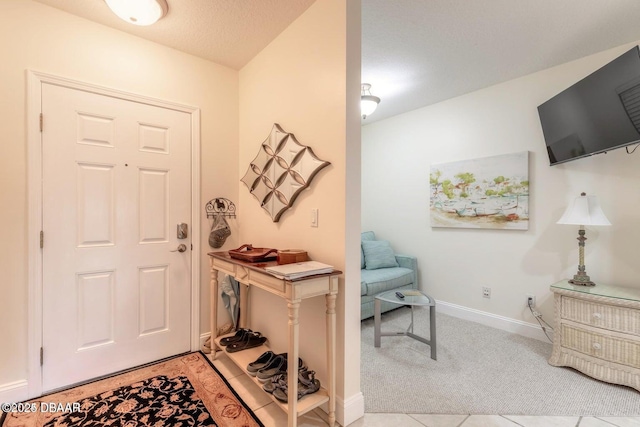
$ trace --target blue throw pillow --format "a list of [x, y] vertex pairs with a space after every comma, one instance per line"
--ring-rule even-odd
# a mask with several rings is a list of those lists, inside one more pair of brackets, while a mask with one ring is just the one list
[[396, 260], [393, 250], [388, 241], [381, 240], [371, 241], [363, 240], [362, 244], [365, 260], [365, 268], [368, 270], [372, 270], [382, 268], [397, 267], [399, 266]]
[[375, 235], [373, 231], [369, 231], [365, 232], [362, 232], [361, 235], [361, 241], [362, 241], [369, 240], [367, 241], [376, 240]]
[[[365, 232], [361, 232], [361, 241], [370, 240], [368, 241], [375, 240], [375, 235], [373, 231], [369, 231]], [[365, 269], [365, 261], [364, 252], [362, 246], [361, 247], [361, 269]]]

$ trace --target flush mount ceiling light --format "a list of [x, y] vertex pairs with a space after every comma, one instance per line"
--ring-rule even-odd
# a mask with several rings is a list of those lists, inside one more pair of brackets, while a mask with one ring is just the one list
[[361, 110], [362, 118], [364, 119], [375, 111], [377, 107], [380, 102], [380, 98], [375, 96], [371, 95], [370, 91], [371, 85], [367, 83], [361, 84]]
[[168, 10], [168, 6], [165, 0], [104, 0], [109, 8], [120, 18], [130, 23], [141, 26], [146, 26], [151, 25], [166, 15]]

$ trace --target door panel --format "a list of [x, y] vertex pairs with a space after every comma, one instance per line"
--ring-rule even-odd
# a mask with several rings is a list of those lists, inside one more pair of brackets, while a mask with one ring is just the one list
[[46, 124], [42, 135], [43, 175], [43, 228], [45, 235], [43, 254], [43, 390], [47, 391], [190, 350], [191, 252], [171, 252], [180, 242], [190, 246], [190, 240], [177, 240], [175, 229], [177, 223], [188, 223], [191, 216], [191, 119], [188, 113], [42, 83], [42, 110]]
[[140, 327], [139, 332], [140, 336], [161, 331], [166, 331], [168, 324], [168, 315], [167, 311], [168, 297], [168, 266], [149, 267], [139, 268], [139, 278], [138, 282], [139, 290], [139, 323]]
[[138, 208], [139, 216], [140, 243], [166, 242], [168, 238], [167, 234], [168, 228], [168, 196], [167, 191], [168, 171], [164, 170], [158, 170], [140, 169], [138, 178], [139, 186], [139, 204]]
[[114, 302], [115, 278], [114, 271], [99, 272], [77, 275], [78, 336], [77, 349], [82, 350], [106, 344], [114, 344], [114, 321], [115, 317]]
[[77, 163], [77, 213], [78, 217], [76, 225], [77, 243], [78, 247], [114, 245], [115, 209], [114, 167], [109, 165], [102, 165], [83, 163]]

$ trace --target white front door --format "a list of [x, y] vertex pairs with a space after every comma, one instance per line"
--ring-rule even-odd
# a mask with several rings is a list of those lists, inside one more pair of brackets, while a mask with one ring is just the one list
[[[43, 392], [48, 391], [190, 350], [191, 288], [191, 234], [185, 239], [177, 239], [177, 223], [189, 223], [191, 216], [191, 119], [188, 113], [50, 84], [42, 83], [42, 111], [45, 125], [42, 135], [43, 217]], [[171, 252], [184, 243], [187, 251]]]

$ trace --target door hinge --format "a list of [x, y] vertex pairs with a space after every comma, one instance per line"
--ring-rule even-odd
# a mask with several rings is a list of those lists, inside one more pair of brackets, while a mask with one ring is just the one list
[[43, 130], [43, 115], [44, 114], [40, 113], [39, 118], [39, 124], [40, 132], [44, 131]]
[[44, 233], [41, 229], [40, 234], [40, 248], [43, 248], [44, 242]]
[[40, 350], [40, 366], [43, 366], [43, 347], [41, 347]]

